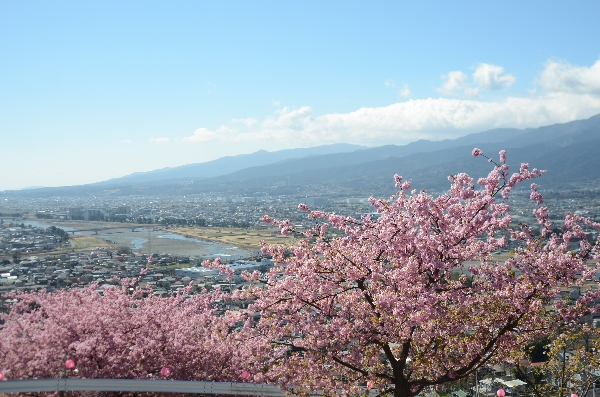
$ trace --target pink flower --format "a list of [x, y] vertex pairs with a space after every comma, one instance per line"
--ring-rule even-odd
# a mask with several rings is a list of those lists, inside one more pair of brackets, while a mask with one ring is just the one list
[[307, 205], [303, 203], [302, 203], [298, 205], [298, 209], [304, 211], [308, 211], [309, 209]]
[[273, 221], [271, 217], [267, 215], [263, 215], [262, 217], [262, 221], [268, 224], [271, 224]]
[[502, 150], [499, 152], [500, 156], [500, 162], [505, 163], [506, 161], [506, 151], [504, 150]]
[[475, 158], [476, 157], [483, 155], [483, 154], [482, 150], [478, 149], [479, 148], [474, 148], [472, 152], [472, 154]]
[[536, 191], [533, 191], [530, 196], [531, 200], [537, 202], [538, 204], [542, 204], [543, 203], [543, 199], [541, 194]]
[[171, 370], [167, 367], [163, 367], [161, 370], [161, 374], [163, 377], [167, 377], [171, 374]]
[[67, 361], [66, 359], [65, 365], [66, 369], [73, 369], [75, 367], [75, 363], [74, 360], [70, 359], [68, 359]]
[[395, 185], [396, 187], [400, 187], [402, 182], [403, 177], [395, 173], [394, 177], [395, 181]]

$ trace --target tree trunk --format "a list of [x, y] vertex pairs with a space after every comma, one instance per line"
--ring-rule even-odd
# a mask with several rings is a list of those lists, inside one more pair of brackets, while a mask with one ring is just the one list
[[398, 384], [401, 382], [396, 382], [393, 396], [396, 397], [414, 397], [415, 395], [411, 390], [409, 385], [405, 382], [401, 383], [403, 384]]

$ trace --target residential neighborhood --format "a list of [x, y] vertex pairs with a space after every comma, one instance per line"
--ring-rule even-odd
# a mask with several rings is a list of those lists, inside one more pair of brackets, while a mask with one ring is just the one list
[[[243, 271], [251, 272], [255, 270], [266, 272], [273, 264], [272, 260], [261, 258], [251, 261], [238, 260], [230, 264], [235, 273], [231, 280], [227, 280], [227, 276], [219, 274], [216, 270], [203, 268], [198, 258], [155, 254], [150, 257], [146, 254], [133, 253], [121, 254], [111, 250], [102, 249], [95, 251], [81, 251], [68, 254], [46, 255], [36, 255], [32, 252], [20, 251], [19, 260], [14, 261], [4, 260], [0, 266], [0, 296], [10, 292], [48, 290], [78, 288], [83, 288], [92, 284], [97, 285], [98, 292], [102, 294], [102, 288], [112, 285], [119, 285], [121, 279], [139, 278], [138, 286], [158, 296], [165, 296], [176, 294], [178, 290], [193, 285], [190, 293], [206, 289], [211, 290], [217, 287], [227, 290], [241, 288], [246, 281], [240, 276]], [[26, 245], [27, 241], [46, 241], [33, 231], [8, 230], [2, 234], [13, 238], [8, 241], [17, 240]], [[52, 242], [57, 239], [47, 237], [47, 241]], [[11, 248], [21, 250], [27, 247]]]

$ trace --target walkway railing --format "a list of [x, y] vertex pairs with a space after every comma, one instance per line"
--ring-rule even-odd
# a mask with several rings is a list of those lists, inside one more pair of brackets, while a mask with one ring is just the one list
[[245, 383], [213, 382], [194, 381], [160, 380], [114, 379], [90, 379], [68, 378], [56, 378], [54, 379], [40, 379], [12, 380], [0, 382], [0, 393], [48, 392], [57, 391], [108, 391], [131, 392], [154, 392], [196, 394], [244, 395], [251, 396], [272, 396], [283, 397], [287, 395], [278, 387], [273, 385]]

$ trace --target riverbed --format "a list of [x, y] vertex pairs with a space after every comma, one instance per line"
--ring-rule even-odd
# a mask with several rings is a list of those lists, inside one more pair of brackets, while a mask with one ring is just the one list
[[54, 222], [50, 220], [36, 220], [22, 220], [23, 224], [36, 227], [47, 228], [51, 226], [56, 226], [70, 233], [92, 236], [103, 240], [116, 246], [124, 246], [141, 253], [148, 253], [167, 254], [179, 256], [188, 256], [209, 259], [219, 257], [225, 260], [232, 260], [246, 258], [256, 254], [255, 250], [217, 242], [207, 241], [175, 234], [161, 228], [150, 226], [131, 225], [111, 223], [78, 221]]

